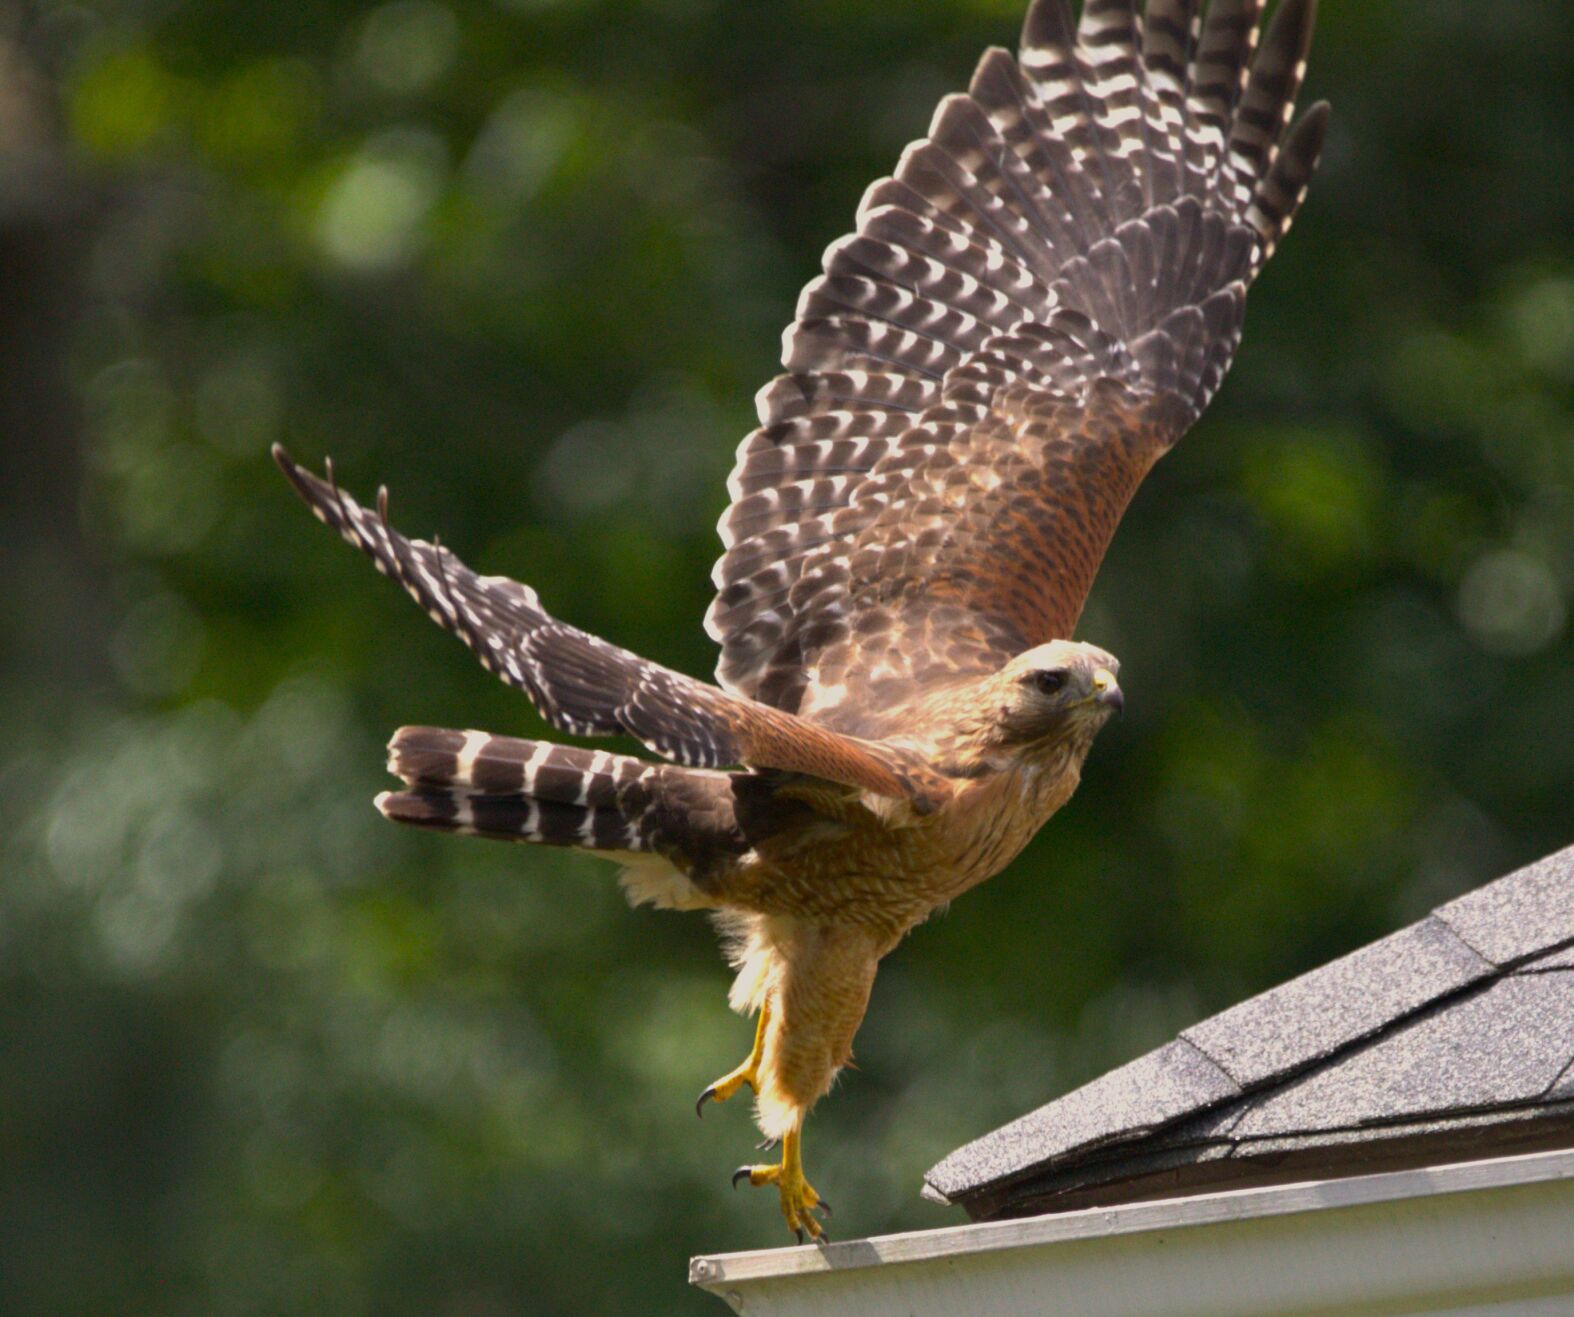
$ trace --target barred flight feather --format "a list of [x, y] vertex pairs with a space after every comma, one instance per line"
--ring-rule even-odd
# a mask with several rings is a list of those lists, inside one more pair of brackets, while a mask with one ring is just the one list
[[919, 811], [931, 811], [949, 796], [949, 784], [910, 752], [859, 742], [669, 670], [547, 615], [533, 589], [502, 577], [477, 575], [446, 548], [400, 535], [388, 522], [386, 491], [379, 491], [377, 511], [369, 511], [337, 487], [330, 464], [326, 481], [304, 470], [275, 445], [274, 460], [318, 517], [373, 560], [379, 571], [398, 581], [435, 621], [464, 640], [487, 669], [527, 694], [545, 719], [560, 730], [584, 736], [628, 734], [665, 758], [694, 767], [750, 766], [805, 774], [911, 802]]
[[[1320, 151], [1328, 112], [1320, 104], [1290, 127], [1314, 20], [1315, 0], [1281, 0], [1259, 45], [1262, 0], [1151, 0], [1087, 0], [1077, 20], [1065, 0], [1035, 0], [1025, 20], [1019, 56], [987, 51], [965, 93], [943, 99], [928, 131], [858, 206], [856, 232], [832, 244], [784, 336], [784, 374], [759, 393], [760, 427], [739, 446], [707, 629], [723, 646], [717, 676], [726, 689], [866, 735], [873, 673], [910, 682], [999, 666], [1003, 653], [1071, 633], [1109, 535], [1142, 475], [1209, 403], [1238, 347], [1246, 290], [1295, 217]], [[958, 622], [943, 642], [929, 615], [939, 609]], [[1032, 554], [1031, 580], [1000, 558]], [[1097, 477], [1109, 488], [1090, 492], [1079, 482]]]

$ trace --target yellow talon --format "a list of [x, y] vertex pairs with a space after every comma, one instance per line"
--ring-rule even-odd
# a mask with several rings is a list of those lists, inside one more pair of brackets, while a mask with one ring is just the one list
[[805, 1232], [815, 1240], [825, 1239], [824, 1230], [814, 1213], [818, 1211], [829, 1214], [830, 1208], [804, 1177], [801, 1158], [801, 1130], [788, 1131], [783, 1140], [783, 1155], [781, 1164], [742, 1167], [732, 1175], [734, 1187], [745, 1177], [755, 1186], [776, 1184], [780, 1195], [782, 1212], [789, 1228], [794, 1231], [802, 1242]]
[[709, 1086], [696, 1101], [696, 1114], [702, 1116], [704, 1104], [711, 1099], [722, 1103], [734, 1096], [742, 1086], [747, 1085], [757, 1094], [759, 1090], [758, 1069], [762, 1058], [770, 1006], [766, 1005], [761, 1008], [754, 1042], [749, 1055], [739, 1066]]

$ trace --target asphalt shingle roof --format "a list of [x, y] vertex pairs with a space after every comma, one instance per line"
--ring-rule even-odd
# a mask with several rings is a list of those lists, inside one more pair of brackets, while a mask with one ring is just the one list
[[1463, 1160], [1472, 1148], [1541, 1138], [1574, 1143], [1574, 846], [1447, 903], [1419, 922], [1184, 1030], [1178, 1039], [957, 1150], [928, 1171], [928, 1191], [982, 1216], [1021, 1214], [1180, 1189], [1191, 1183], [1258, 1182], [1286, 1160], [1304, 1176], [1364, 1168], [1384, 1158]]

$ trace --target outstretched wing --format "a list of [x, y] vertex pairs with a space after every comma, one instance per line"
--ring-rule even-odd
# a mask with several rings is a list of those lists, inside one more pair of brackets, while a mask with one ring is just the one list
[[950, 789], [936, 774], [903, 751], [842, 736], [785, 712], [743, 699], [658, 665], [553, 618], [543, 610], [534, 590], [504, 577], [477, 575], [446, 548], [402, 536], [388, 523], [386, 491], [380, 491], [377, 511], [369, 511], [339, 489], [329, 468], [326, 481], [302, 469], [276, 444], [274, 459], [317, 517], [371, 558], [379, 571], [399, 582], [438, 624], [458, 635], [490, 671], [526, 693], [551, 725], [578, 736], [629, 734], [660, 755], [685, 765], [714, 768], [742, 765], [802, 774], [911, 801], [922, 813], [945, 801]]
[[899, 706], [926, 683], [996, 668], [1006, 656], [1072, 632], [1110, 537], [1140, 479], [1208, 404], [1238, 346], [1247, 288], [1288, 227], [1314, 170], [1328, 116], [1320, 104], [1288, 129], [1310, 39], [1315, 0], [1283, 0], [1258, 51], [1262, 0], [1213, 0], [1203, 21], [1197, 0], [1151, 0], [1139, 16], [1135, 0], [1087, 0], [1077, 24], [1064, 0], [1034, 0], [1017, 61], [1001, 49], [986, 52], [967, 93], [944, 100], [929, 131], [863, 199], [855, 233], [832, 245], [784, 337], [784, 374], [758, 396], [762, 425], [740, 445], [707, 628], [723, 647], [717, 676], [728, 690], [875, 735], [881, 710]]

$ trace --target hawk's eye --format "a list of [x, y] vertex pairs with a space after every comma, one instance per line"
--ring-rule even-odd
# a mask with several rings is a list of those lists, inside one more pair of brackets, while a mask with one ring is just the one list
[[1064, 669], [1038, 670], [1032, 674], [1032, 682], [1035, 689], [1040, 693], [1046, 695], [1053, 695], [1062, 690], [1066, 684], [1067, 674]]

